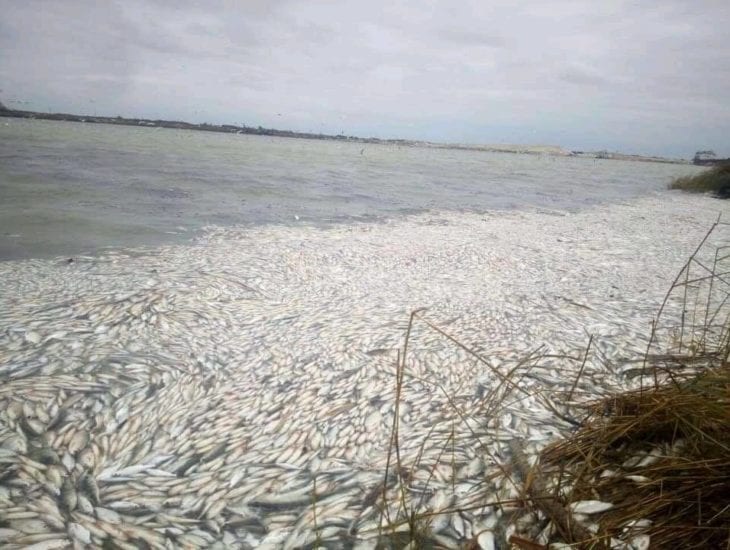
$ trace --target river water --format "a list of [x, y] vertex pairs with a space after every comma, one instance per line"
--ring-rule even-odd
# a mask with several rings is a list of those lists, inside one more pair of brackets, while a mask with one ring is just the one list
[[[520, 442], [529, 461], [575, 426], [555, 414], [568, 400], [589, 401], [603, 394], [638, 387], [640, 380], [624, 375], [650, 347], [664, 354], [679, 332], [694, 335], [694, 318], [683, 304], [713, 304], [707, 287], [726, 308], [726, 286], [710, 284], [703, 269], [717, 261], [716, 249], [730, 244], [729, 225], [708, 236], [691, 277], [696, 284], [668, 300], [662, 318], [654, 318], [675, 276], [720, 214], [728, 216], [727, 201], [665, 190], [671, 177], [696, 170], [689, 166], [438, 150], [64, 123], [9, 120], [0, 122], [0, 257], [0, 340], [0, 540], [5, 546], [199, 548], [377, 548], [382, 523], [396, 527], [417, 516], [440, 547], [503, 547], [517, 524], [527, 538], [537, 541], [543, 526], [506, 510], [503, 503], [521, 501], [520, 490], [503, 473], [511, 466], [510, 442]], [[391, 462], [392, 429], [396, 424], [398, 446]]]
[[319, 225], [356, 219], [377, 221], [426, 210], [492, 210], [536, 208], [577, 211], [592, 205], [617, 202], [662, 191], [673, 177], [695, 171], [693, 166], [524, 155], [210, 133], [175, 130], [4, 118], [0, 124], [0, 260], [94, 253], [100, 248], [184, 242], [205, 226], [314, 223]]

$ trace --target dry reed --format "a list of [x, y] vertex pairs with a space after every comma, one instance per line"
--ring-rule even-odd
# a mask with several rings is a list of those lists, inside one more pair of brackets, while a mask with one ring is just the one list
[[[561, 358], [580, 366], [567, 398], [560, 405], [545, 392], [528, 393], [521, 383], [533, 365], [545, 356], [539, 347], [505, 373], [495, 369], [483, 355], [463, 343], [417, 311], [411, 315], [403, 348], [396, 359], [396, 407], [386, 469], [376, 504], [382, 512], [378, 535], [380, 548], [446, 548], [449, 542], [430, 530], [433, 521], [439, 516], [493, 507], [503, 509], [503, 520], [515, 522], [529, 512], [538, 518], [541, 530], [551, 532], [549, 540], [535, 541], [535, 531], [502, 535], [501, 546], [534, 550], [548, 547], [541, 543], [561, 542], [575, 548], [694, 548], [730, 548], [730, 316], [727, 309], [730, 304], [730, 248], [716, 233], [729, 226], [717, 219], [672, 284], [652, 325], [645, 356], [637, 361], [641, 367], [624, 370], [627, 380], [640, 379], [638, 389], [572, 402], [594, 340], [592, 335], [584, 354]], [[482, 454], [488, 467], [483, 479], [485, 491], [440, 510], [424, 510], [422, 498], [412, 498], [412, 474], [421, 463], [405, 464], [401, 457], [398, 412], [407, 373], [406, 360], [413, 326], [418, 320], [490, 369], [498, 382], [475, 409], [464, 411], [436, 380], [418, 379], [444, 395], [454, 413], [451, 437], [446, 440], [437, 462], [454, 450], [455, 423], [463, 424], [471, 434], [471, 444]], [[574, 426], [573, 432], [544, 449], [537, 464], [531, 465], [522, 452], [519, 439], [509, 443], [511, 459], [507, 462], [493, 455], [490, 437], [472, 426], [496, 416], [513, 400], [523, 399], [525, 394], [538, 398], [565, 424]], [[610, 510], [586, 516], [574, 513], [571, 505], [588, 499], [612, 503]], [[518, 498], [500, 500], [488, 489], [501, 478], [517, 488]], [[389, 487], [398, 496], [394, 514], [388, 501]], [[476, 532], [464, 547], [479, 548]], [[431, 481], [419, 488], [421, 496]]]

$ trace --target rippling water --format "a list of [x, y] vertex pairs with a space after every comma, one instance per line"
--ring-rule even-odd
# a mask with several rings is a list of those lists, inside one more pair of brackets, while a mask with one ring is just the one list
[[106, 246], [124, 246], [186, 240], [205, 224], [225, 226], [272, 223], [326, 223], [354, 218], [379, 220], [403, 213], [437, 209], [478, 210], [535, 207], [577, 210], [589, 205], [627, 200], [663, 189], [672, 177], [695, 170], [690, 166], [534, 156], [206, 133], [189, 131], [13, 119], [0, 122], [0, 259], [39, 257], [92, 252]]
[[[8, 547], [281, 548], [376, 548], [382, 517], [395, 526], [414, 513], [427, 514], [428, 530], [441, 547], [502, 547], [518, 520], [528, 539], [537, 541], [543, 526], [510, 512], [502, 503], [521, 498], [519, 488], [503, 475], [515, 444], [532, 461], [548, 443], [575, 427], [554, 414], [568, 395], [579, 401], [639, 384], [625, 375], [626, 361], [647, 352], [650, 324], [673, 278], [726, 204], [709, 197], [662, 191], [668, 179], [693, 167], [373, 146], [361, 145], [12, 120], [1, 128], [0, 251], [7, 258], [119, 247], [93, 256], [0, 262], [0, 543]], [[674, 340], [683, 302], [669, 299], [654, 344]], [[728, 237], [713, 234], [697, 265], [712, 265]], [[188, 239], [207, 223], [219, 226], [199, 233], [195, 241], [129, 249], [125, 246]], [[398, 418], [398, 468], [390, 459], [390, 433]], [[399, 358], [403, 375], [396, 407], [395, 366]], [[413, 323], [406, 355], [403, 337], [414, 310]], [[692, 289], [686, 303], [707, 303]]]

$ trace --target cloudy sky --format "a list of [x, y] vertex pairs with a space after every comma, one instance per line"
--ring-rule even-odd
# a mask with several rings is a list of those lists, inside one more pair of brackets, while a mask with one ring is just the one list
[[392, 0], [344, 1], [249, 0], [189, 2], [178, 0], [70, 1], [0, 0], [0, 101], [15, 108], [258, 125], [304, 131], [459, 142], [556, 144], [575, 149], [604, 149], [688, 157], [699, 148], [714, 148], [719, 154], [730, 154], [730, 1], [708, 1], [668, 0], [587, 2], [542, 0], [518, 2], [453, 0], [398, 2]]

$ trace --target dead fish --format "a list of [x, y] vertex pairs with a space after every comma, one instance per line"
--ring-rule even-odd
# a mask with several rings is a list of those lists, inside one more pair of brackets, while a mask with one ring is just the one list
[[75, 485], [70, 476], [66, 476], [61, 486], [61, 503], [63, 507], [67, 512], [71, 512], [76, 509], [78, 501]]
[[77, 523], [70, 523], [68, 528], [68, 532], [71, 537], [81, 543], [87, 545], [91, 544], [91, 534], [89, 530], [81, 524]]
[[604, 512], [613, 508], [613, 504], [594, 500], [586, 500], [584, 501], [578, 501], [570, 503], [569, 507], [573, 513], [580, 514], [591, 514]]

